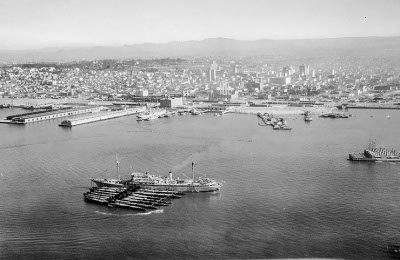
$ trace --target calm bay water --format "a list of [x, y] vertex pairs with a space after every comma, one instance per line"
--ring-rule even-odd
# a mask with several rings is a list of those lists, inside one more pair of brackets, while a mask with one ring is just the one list
[[[260, 127], [256, 115], [232, 114], [216, 117], [211, 114], [199, 116], [179, 116], [147, 122], [137, 122], [133, 116], [79, 126], [69, 129], [58, 127], [59, 119], [29, 124], [24, 126], [0, 124], [0, 256], [7, 258], [90, 258], [103, 259], [131, 257], [137, 259], [153, 258], [172, 259], [213, 258], [304, 258], [318, 257], [356, 259], [381, 259], [386, 257], [385, 249], [387, 244], [400, 244], [400, 164], [388, 163], [360, 163], [346, 161], [349, 152], [363, 151], [372, 137], [379, 145], [390, 148], [400, 149], [399, 135], [400, 111], [388, 110], [350, 110], [354, 117], [347, 119], [326, 119], [314, 117], [314, 121], [307, 123], [300, 118], [286, 118], [293, 131], [274, 131], [269, 127]], [[178, 200], [174, 200], [171, 206], [145, 214], [121, 209], [115, 209], [84, 202], [82, 193], [87, 191], [91, 177], [116, 177], [115, 154], [119, 157], [121, 175], [127, 179], [133, 170], [167, 175], [170, 170], [178, 177], [191, 176], [191, 162], [195, 161], [196, 173], [225, 182], [219, 193], [189, 194]], [[19, 109], [1, 109], [0, 118], [23, 112]]]

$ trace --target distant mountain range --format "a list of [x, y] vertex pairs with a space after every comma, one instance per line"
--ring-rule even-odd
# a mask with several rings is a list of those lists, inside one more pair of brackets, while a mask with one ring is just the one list
[[132, 58], [192, 57], [197, 56], [250, 56], [269, 55], [302, 56], [306, 55], [317, 56], [336, 54], [352, 55], [393, 56], [400, 56], [400, 37], [356, 37], [352, 38], [303, 39], [289, 40], [279, 40], [263, 39], [252, 41], [247, 41], [222, 38], [212, 38], [199, 41], [192, 41], [161, 43], [162, 44], [148, 43], [109, 47], [98, 46], [94, 47], [81, 47], [49, 48], [33, 50], [26, 50], [12, 51], [0, 50], [0, 62], [14, 62], [18, 63], [27, 62], [60, 62], [86, 59], [91, 60], [97, 59]]

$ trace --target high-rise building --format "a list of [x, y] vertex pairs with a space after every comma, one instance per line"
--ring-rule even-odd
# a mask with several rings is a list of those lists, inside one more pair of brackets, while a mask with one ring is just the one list
[[238, 73], [238, 69], [236, 65], [234, 65], [233, 68], [233, 74], [237, 74]]
[[303, 64], [299, 66], [299, 72], [300, 76], [308, 76], [310, 71], [309, 70], [309, 65]]
[[286, 66], [282, 68], [282, 73], [284, 77], [290, 77], [293, 73], [294, 72], [293, 68], [289, 65], [290, 66]]
[[216, 62], [214, 60], [209, 69], [209, 75], [208, 80], [211, 81], [216, 81], [217, 79], [217, 72], [218, 66]]

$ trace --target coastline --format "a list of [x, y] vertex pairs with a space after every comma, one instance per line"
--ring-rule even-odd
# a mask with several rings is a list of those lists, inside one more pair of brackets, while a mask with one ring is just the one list
[[319, 114], [332, 112], [332, 110], [337, 108], [324, 106], [318, 107], [295, 107], [284, 105], [279, 105], [281, 106], [261, 107], [246, 107], [242, 106], [238, 107], [233, 107], [231, 110], [232, 114], [233, 113], [252, 114], [263, 113], [267, 113], [275, 115], [300, 115], [304, 113], [305, 111], [309, 111], [312, 114]]
[[[307, 111], [308, 111], [312, 114], [319, 114], [332, 112], [332, 110], [337, 110], [337, 108], [332, 105], [319, 106], [313, 107], [297, 107], [285, 105], [273, 105], [269, 107], [256, 107], [242, 106], [232, 107], [230, 111], [232, 113], [248, 114], [267, 113], [277, 115], [300, 115]], [[93, 101], [82, 98], [68, 99], [41, 99], [19, 98], [15, 99], [5, 98], [0, 98], [0, 104], [12, 104], [16, 107], [23, 105], [33, 105], [56, 104], [74, 104], [94, 102], [97, 105], [111, 105], [113, 101]]]

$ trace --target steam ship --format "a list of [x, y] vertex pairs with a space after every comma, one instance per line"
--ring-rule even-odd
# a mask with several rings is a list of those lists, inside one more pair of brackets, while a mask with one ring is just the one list
[[194, 172], [194, 163], [192, 163], [192, 169], [193, 179], [173, 179], [172, 172], [169, 172], [169, 177], [163, 177], [154, 175], [139, 173], [132, 173], [131, 178], [132, 183], [142, 189], [145, 189], [161, 191], [191, 192], [209, 192], [218, 191], [222, 186], [222, 184], [208, 178], [198, 177], [200, 178], [195, 179]]
[[222, 186], [222, 184], [208, 178], [200, 177], [196, 179], [194, 172], [194, 164], [192, 161], [192, 179], [173, 179], [172, 172], [169, 172], [169, 177], [164, 176], [152, 175], [152, 174], [136, 172], [131, 174], [131, 180], [121, 180], [119, 174], [119, 163], [117, 158], [117, 167], [118, 179], [92, 179], [90, 180], [99, 187], [124, 187], [133, 186], [141, 189], [145, 189], [161, 191], [191, 192], [207, 192], [218, 191]]

